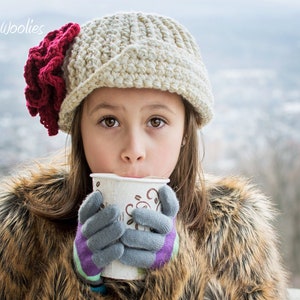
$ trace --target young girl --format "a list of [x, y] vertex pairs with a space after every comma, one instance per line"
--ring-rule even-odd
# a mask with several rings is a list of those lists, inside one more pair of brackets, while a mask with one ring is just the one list
[[[206, 71], [194, 39], [186, 29], [172, 19], [157, 15], [131, 12], [117, 14], [92, 21], [82, 26], [71, 23], [49, 33], [39, 45], [30, 50], [24, 73], [27, 84], [25, 92], [28, 108], [32, 116], [39, 114], [43, 125], [47, 128], [49, 135], [56, 135], [59, 129], [71, 135], [71, 147], [67, 163], [41, 164], [2, 183], [0, 202], [0, 299], [236, 299], [286, 299], [286, 277], [278, 251], [276, 234], [270, 224], [273, 218], [273, 209], [270, 201], [241, 178], [211, 178], [202, 174], [198, 154], [197, 131], [212, 119], [212, 94]], [[156, 176], [170, 178], [170, 185], [158, 191], [163, 211], [160, 213], [141, 208], [133, 212], [134, 222], [151, 227], [149, 232], [126, 229], [118, 219], [120, 212], [116, 206], [102, 207], [103, 197], [99, 192], [92, 192], [91, 172], [114, 173], [121, 176], [132, 177]], [[102, 277], [101, 272], [112, 261], [118, 259], [123, 263], [145, 269], [145, 278], [141, 280], [119, 280]]]

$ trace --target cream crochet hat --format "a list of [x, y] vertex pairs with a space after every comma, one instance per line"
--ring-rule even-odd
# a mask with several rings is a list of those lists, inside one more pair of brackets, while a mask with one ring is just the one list
[[182, 25], [171, 19], [158, 15], [132, 12], [128, 13], [120, 13], [91, 21], [81, 27], [79, 34], [75, 38], [64, 59], [63, 72], [66, 83], [67, 94], [62, 103], [59, 114], [59, 129], [69, 133], [75, 110], [89, 93], [99, 87], [136, 88], [152, 88], [177, 93], [192, 104], [201, 117], [201, 127], [208, 123], [212, 117], [212, 110], [213, 98], [211, 88], [206, 69], [204, 65], [197, 45], [193, 37]]

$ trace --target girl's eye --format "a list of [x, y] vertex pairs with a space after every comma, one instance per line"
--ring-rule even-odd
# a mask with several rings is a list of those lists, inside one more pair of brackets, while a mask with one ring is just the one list
[[153, 119], [152, 117], [148, 123], [148, 125], [155, 128], [159, 128], [163, 127], [166, 123], [164, 120], [158, 117], [154, 117]]
[[104, 117], [100, 122], [100, 123], [103, 127], [110, 128], [116, 127], [119, 126], [119, 122], [113, 117]]

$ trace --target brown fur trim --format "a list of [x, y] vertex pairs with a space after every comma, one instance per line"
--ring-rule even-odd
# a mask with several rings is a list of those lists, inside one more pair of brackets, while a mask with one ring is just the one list
[[180, 237], [179, 255], [159, 270], [149, 271], [145, 280], [126, 282], [105, 279], [109, 294], [105, 297], [92, 292], [90, 288], [78, 279], [72, 267], [72, 251], [76, 228], [76, 223], [65, 221], [67, 226], [42, 218], [29, 209], [32, 199], [47, 205], [58, 205], [57, 197], [51, 197], [57, 193], [63, 193], [67, 174], [65, 170], [59, 170], [52, 168], [44, 168], [18, 176], [12, 181], [8, 180], [0, 186], [0, 299], [147, 299], [151, 300], [230, 299], [269, 300], [277, 299], [286, 300], [286, 274], [281, 263], [275, 231], [271, 224], [274, 217], [274, 210], [269, 199], [243, 180], [236, 178], [219, 179], [213, 178], [207, 180], [207, 189], [209, 196], [207, 221], [203, 232], [187, 230], [183, 220], [178, 220], [177, 230]]
[[211, 286], [219, 285], [224, 291], [224, 299], [265, 299], [286, 299], [286, 273], [282, 266], [278, 249], [276, 233], [271, 223], [275, 215], [275, 210], [270, 200], [263, 195], [245, 180], [237, 177], [210, 180], [208, 187], [210, 198], [209, 215], [204, 237], [198, 237], [208, 260], [209, 267], [212, 271], [212, 275]]

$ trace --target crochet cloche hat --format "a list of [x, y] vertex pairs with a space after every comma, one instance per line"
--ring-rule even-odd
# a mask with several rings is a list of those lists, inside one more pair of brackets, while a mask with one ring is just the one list
[[[68, 24], [67, 28], [63, 28], [60, 32], [56, 32], [56, 37], [48, 44], [59, 44], [58, 40], [66, 47], [59, 50], [63, 57], [61, 66], [57, 66], [62, 72], [64, 91], [62, 99], [57, 101], [55, 109], [57, 113], [56, 120], [58, 126], [62, 131], [69, 132], [70, 130], [75, 110], [85, 98], [94, 90], [99, 87], [136, 88], [152, 88], [179, 94], [193, 105], [201, 120], [201, 127], [208, 123], [212, 117], [213, 96], [207, 72], [202, 60], [197, 43], [191, 34], [181, 25], [171, 18], [158, 15], [135, 12], [119, 13], [91, 21], [79, 28], [79, 24]], [[27, 105], [32, 114], [40, 113], [40, 108], [32, 107], [30, 99], [30, 83], [27, 87]], [[47, 127], [50, 134], [48, 125], [42, 122]], [[65, 38], [67, 42], [62, 42]]]

